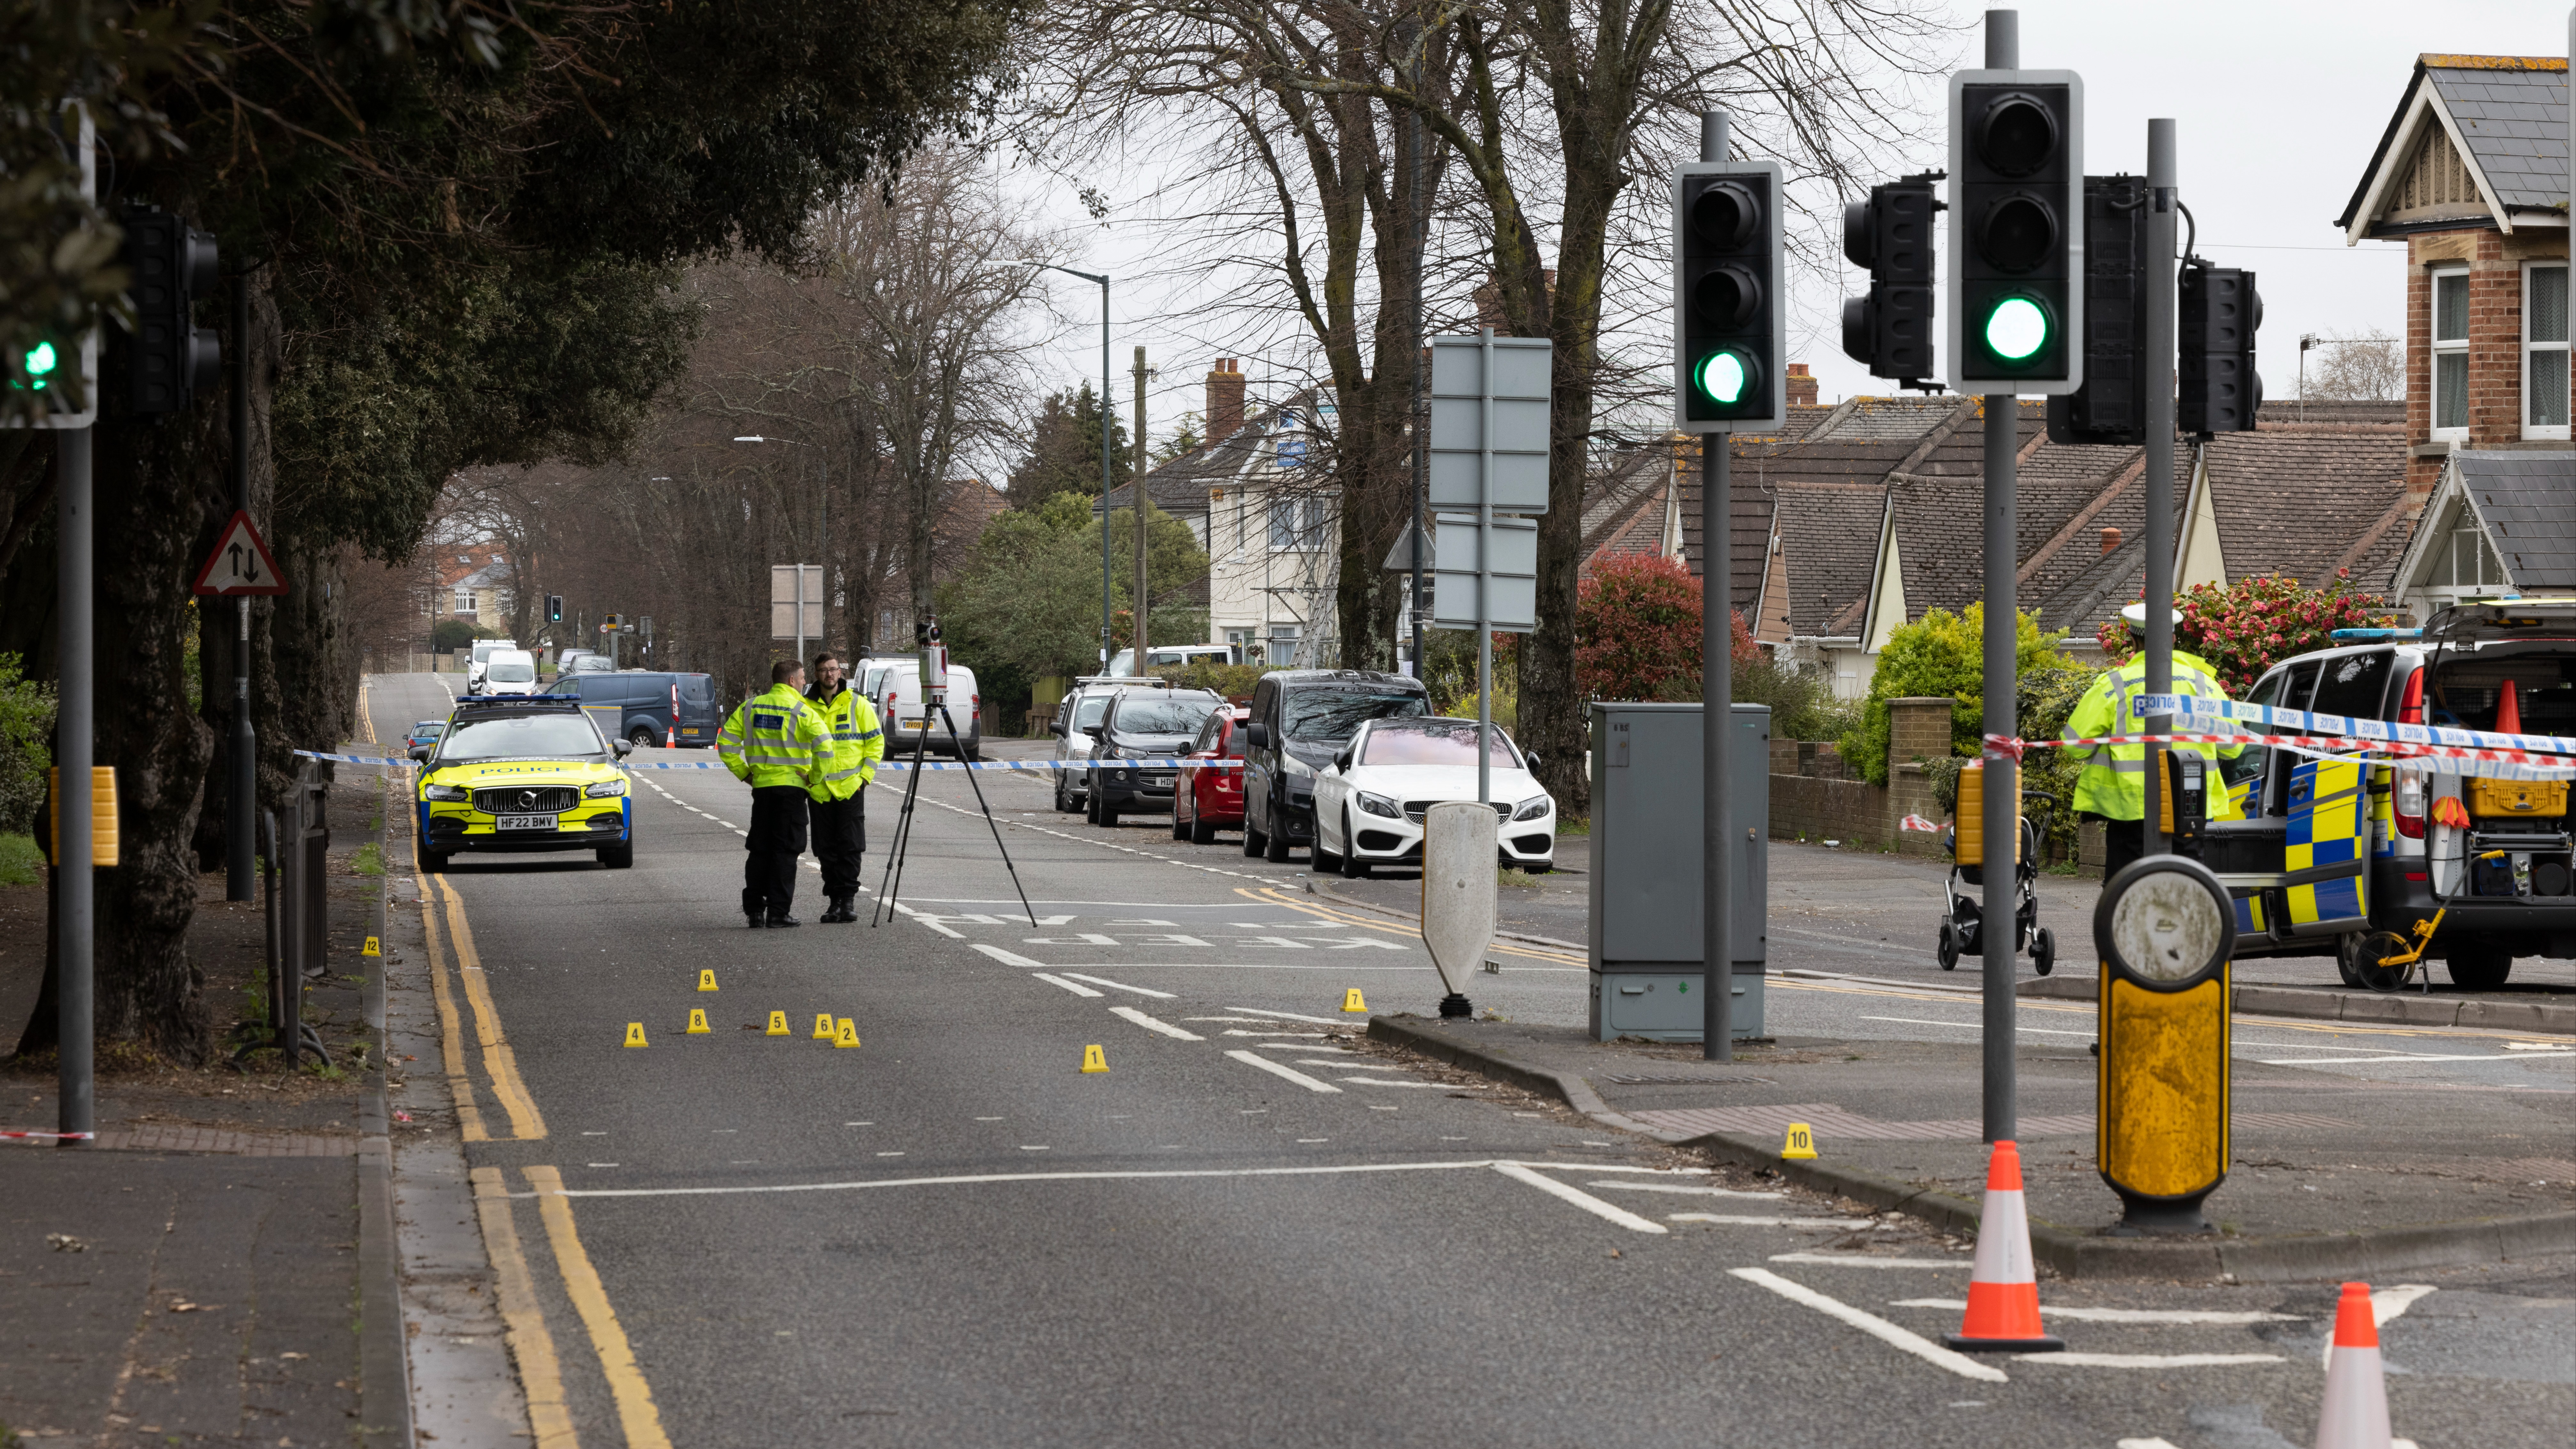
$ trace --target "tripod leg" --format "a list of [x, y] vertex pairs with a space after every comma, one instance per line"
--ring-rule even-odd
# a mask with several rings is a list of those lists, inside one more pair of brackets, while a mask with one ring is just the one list
[[928, 721], [926, 713], [922, 730], [917, 738], [913, 765], [885, 875], [881, 882], [880, 899], [872, 913], [872, 927], [893, 916], [896, 897], [899, 892], [901, 872], [924, 770]]
[[[966, 771], [982, 812], [994, 837], [997, 847], [1013, 880], [1015, 889], [1033, 928], [1038, 924], [1012, 861], [998, 831], [998, 825], [982, 793], [971, 765]], [[961, 764], [965, 763], [962, 746], [952, 718], [943, 701], [940, 718], [948, 727]]]

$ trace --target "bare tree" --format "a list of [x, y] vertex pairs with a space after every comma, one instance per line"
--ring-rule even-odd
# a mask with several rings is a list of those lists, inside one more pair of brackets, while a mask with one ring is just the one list
[[2402, 397], [2405, 384], [2405, 351], [2400, 340], [2378, 329], [2357, 332], [2324, 334], [2306, 364], [2304, 389], [2307, 399], [2325, 401], [2388, 401]]

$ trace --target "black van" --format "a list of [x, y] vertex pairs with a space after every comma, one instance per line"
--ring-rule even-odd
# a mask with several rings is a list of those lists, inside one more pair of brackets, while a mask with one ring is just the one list
[[626, 671], [582, 671], [561, 676], [547, 693], [577, 697], [605, 734], [647, 748], [673, 743], [683, 747], [707, 748], [713, 746], [721, 721], [712, 680], [709, 674], [630, 670]]
[[1244, 854], [1287, 862], [1291, 845], [1311, 845], [1314, 838], [1313, 794], [1316, 777], [1369, 719], [1424, 716], [1432, 713], [1426, 687], [1417, 679], [1367, 670], [1280, 670], [1262, 676], [1255, 688], [1246, 727]]

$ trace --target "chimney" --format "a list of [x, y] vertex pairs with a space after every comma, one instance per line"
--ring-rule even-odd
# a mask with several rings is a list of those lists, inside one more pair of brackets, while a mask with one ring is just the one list
[[2106, 557], [2114, 553], [2120, 548], [2123, 536], [2120, 528], [2113, 526], [2105, 526], [2100, 531], [2100, 550], [2102, 555]]
[[1244, 423], [1246, 387], [1237, 358], [1220, 358], [1207, 376], [1205, 383], [1205, 439], [1211, 444], [1224, 440], [1241, 429]]
[[1789, 363], [1785, 383], [1788, 406], [1815, 406], [1819, 401], [1819, 383], [1810, 374], [1808, 364]]

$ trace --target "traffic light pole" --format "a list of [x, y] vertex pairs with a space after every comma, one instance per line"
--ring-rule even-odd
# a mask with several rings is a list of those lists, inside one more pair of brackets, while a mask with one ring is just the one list
[[59, 680], [55, 800], [58, 840], [55, 856], [58, 1032], [58, 1094], [60, 1146], [82, 1146], [94, 1130], [93, 1063], [93, 977], [95, 942], [93, 775], [95, 711], [93, 546], [93, 426], [57, 433]]
[[[2016, 1069], [2017, 1001], [2015, 993], [2018, 924], [2014, 874], [2019, 843], [2017, 758], [1995, 742], [2017, 737], [2016, 505], [2019, 398], [2007, 391], [1983, 396], [1984, 520], [1983, 696], [1982, 947], [1983, 1127], [1988, 1143], [2017, 1138]], [[2018, 11], [1990, 10], [1985, 14], [1986, 69], [2018, 70]]]
[[[237, 632], [234, 662], [234, 707], [231, 731], [226, 831], [227, 847], [227, 900], [246, 902], [256, 899], [256, 734], [249, 700], [252, 600], [246, 594], [236, 600]], [[238, 508], [247, 516], [251, 508], [248, 461], [250, 408], [247, 335], [250, 315], [248, 275], [236, 275], [231, 300], [233, 344], [230, 373], [231, 481]]]
[[[1731, 734], [1731, 427], [1701, 434], [1703, 570], [1702, 583], [1703, 623], [1703, 1059], [1731, 1062], [1732, 934], [1728, 752]], [[1731, 146], [1727, 113], [1714, 109], [1701, 115], [1701, 161], [1724, 162]]]
[[[2148, 301], [2144, 338], [2146, 555], [2143, 594], [2145, 610], [2146, 693], [2166, 696], [2172, 692], [2174, 561], [2173, 479], [2175, 443], [2176, 289], [2175, 255], [2177, 166], [2175, 121], [2151, 118], [2148, 125], [2147, 187], [2148, 199], [2145, 288]], [[2162, 744], [2151, 740], [2143, 751], [2144, 787], [2143, 847], [2145, 855], [2163, 854], [2169, 847], [2162, 828], [2165, 777]], [[2143, 733], [2163, 736], [2171, 731], [2171, 715], [2158, 713], [2145, 719]], [[2128, 732], [2135, 722], [2118, 721], [2114, 733]]]

